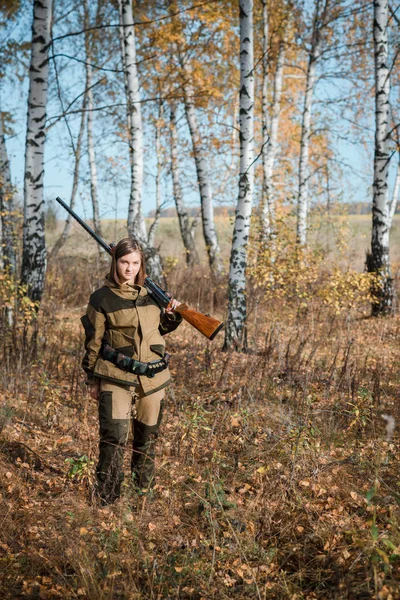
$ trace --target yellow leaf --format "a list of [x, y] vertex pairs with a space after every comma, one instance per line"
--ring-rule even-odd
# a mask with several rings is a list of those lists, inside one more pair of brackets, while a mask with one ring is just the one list
[[254, 536], [255, 532], [255, 524], [251, 521], [250, 520], [247, 524], [247, 528]]
[[175, 571], [178, 573], [181, 573], [183, 571], [183, 567], [175, 567]]
[[88, 531], [85, 527], [81, 527], [80, 530], [80, 535], [82, 536], [87, 535]]
[[257, 469], [257, 473], [263, 474], [267, 472], [268, 470], [268, 466], [262, 466]]

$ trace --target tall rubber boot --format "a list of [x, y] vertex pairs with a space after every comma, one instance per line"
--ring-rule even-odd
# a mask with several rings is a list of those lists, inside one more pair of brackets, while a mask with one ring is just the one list
[[155, 481], [155, 443], [158, 436], [158, 424], [151, 426], [146, 425], [135, 419], [133, 424], [134, 428], [134, 434], [132, 458], [131, 462], [132, 476], [132, 480], [138, 488], [150, 490], [154, 485]]
[[119, 498], [122, 482], [124, 477], [123, 470], [124, 449], [126, 445], [129, 428], [129, 420], [117, 419], [112, 419], [112, 394], [109, 392], [101, 393], [99, 405], [100, 436], [99, 451], [99, 458], [96, 470], [96, 492], [103, 504], [110, 504]]

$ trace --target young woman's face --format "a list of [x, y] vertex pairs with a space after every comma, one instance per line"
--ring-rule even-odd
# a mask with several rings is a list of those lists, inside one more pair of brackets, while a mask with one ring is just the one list
[[134, 283], [136, 277], [139, 272], [141, 264], [141, 254], [137, 251], [132, 251], [132, 252], [123, 256], [117, 260], [117, 271], [119, 279], [121, 283], [129, 282]]

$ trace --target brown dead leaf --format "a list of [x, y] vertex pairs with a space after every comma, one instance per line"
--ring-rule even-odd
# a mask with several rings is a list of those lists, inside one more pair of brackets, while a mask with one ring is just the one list
[[231, 428], [238, 427], [239, 427], [241, 423], [241, 419], [239, 415], [232, 415], [231, 417], [230, 424]]
[[63, 436], [59, 438], [54, 442], [54, 446], [71, 443], [73, 440], [73, 438], [71, 436], [67, 435], [68, 436]]

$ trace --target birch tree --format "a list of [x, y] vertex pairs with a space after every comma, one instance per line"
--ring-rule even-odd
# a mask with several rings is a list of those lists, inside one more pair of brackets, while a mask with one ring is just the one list
[[128, 132], [130, 153], [131, 179], [131, 186], [129, 202], [127, 227], [129, 234], [136, 238], [140, 244], [145, 254], [148, 269], [152, 277], [162, 280], [162, 267], [160, 258], [156, 250], [148, 242], [146, 226], [141, 207], [143, 182], [143, 129], [141, 109], [141, 101], [137, 68], [135, 33], [132, 6], [131, 0], [118, 0], [121, 28], [121, 36], [123, 36], [122, 51], [122, 56], [125, 74], [125, 84], [128, 116], [127, 120], [129, 128]]
[[309, 171], [309, 149], [311, 130], [311, 121], [314, 90], [317, 78], [317, 67], [321, 54], [324, 38], [324, 30], [327, 24], [331, 0], [316, 0], [311, 38], [311, 42], [306, 77], [306, 85], [302, 117], [300, 148], [298, 188], [297, 213], [297, 241], [301, 246], [305, 246], [307, 241], [308, 213], [308, 193]]
[[400, 193], [400, 150], [398, 154], [399, 159], [397, 168], [395, 181], [392, 199], [390, 203], [389, 212], [389, 228], [391, 227], [396, 210], [399, 199]]
[[[87, 0], [85, 0], [84, 5], [85, 41], [85, 46], [86, 60], [85, 64], [86, 78], [86, 91], [88, 108], [87, 115], [87, 141], [88, 157], [90, 180], [90, 193], [93, 215], [93, 226], [96, 233], [103, 239], [101, 224], [98, 195], [98, 176], [97, 171], [96, 156], [93, 138], [94, 103], [93, 98], [93, 88], [92, 49], [89, 29], [90, 25], [90, 8]], [[104, 255], [104, 250], [98, 245], [98, 251], [100, 256]]]
[[188, 213], [184, 204], [180, 179], [180, 174], [178, 154], [178, 141], [176, 115], [176, 106], [173, 102], [170, 109], [170, 137], [171, 159], [171, 167], [173, 187], [173, 193], [179, 224], [180, 231], [185, 250], [186, 262], [189, 266], [198, 263], [198, 257]]
[[263, 183], [262, 226], [262, 239], [264, 243], [268, 242], [275, 234], [275, 200], [273, 190], [273, 172], [277, 148], [278, 133], [283, 81], [284, 62], [285, 54], [285, 38], [280, 41], [275, 71], [273, 92], [272, 109], [270, 124], [268, 128], [268, 114], [269, 110], [268, 97], [269, 51], [268, 28], [268, 17], [267, 0], [262, 0], [263, 4], [263, 62], [262, 115], [262, 145]]
[[189, 65], [180, 55], [180, 60], [185, 80], [183, 87], [185, 112], [189, 128], [192, 144], [200, 196], [203, 233], [209, 260], [210, 268], [213, 274], [217, 274], [221, 272], [222, 268], [218, 238], [215, 225], [212, 190], [209, 167], [207, 157], [199, 127], [194, 102], [194, 92], [191, 83], [192, 76]]
[[2, 114], [0, 120], [0, 212], [1, 218], [0, 255], [1, 267], [5, 270], [7, 270], [13, 277], [16, 273], [15, 220], [14, 192], [11, 180], [10, 165], [5, 141], [4, 128], [4, 119]]
[[[75, 204], [76, 195], [78, 190], [79, 182], [80, 163], [82, 154], [82, 145], [85, 128], [87, 101], [87, 89], [82, 102], [82, 110], [80, 126], [76, 146], [73, 150], [74, 154], [74, 165], [72, 187], [70, 201], [70, 208], [73, 209]], [[73, 217], [69, 214], [68, 214], [62, 233], [56, 242], [49, 256], [49, 261], [54, 260], [70, 235]]]
[[269, 184], [267, 162], [268, 145], [270, 140], [268, 129], [268, 85], [269, 63], [269, 57], [270, 51], [269, 46], [268, 23], [268, 7], [267, 0], [261, 0], [263, 9], [262, 14], [263, 35], [262, 40], [262, 117], [262, 154], [263, 176], [263, 190], [261, 226], [262, 230], [262, 241], [267, 242], [270, 237], [273, 217], [271, 213], [273, 210], [270, 204], [268, 192]]
[[45, 126], [48, 79], [48, 53], [50, 37], [52, 6], [52, 0], [34, 0], [33, 9], [32, 41], [29, 77], [28, 109], [25, 160], [23, 249], [21, 281], [28, 286], [28, 293], [31, 300], [40, 302], [45, 282], [46, 262], [45, 228], [43, 186], [44, 168], [44, 148], [46, 136], [46, 130]]
[[131, 166], [131, 186], [128, 213], [128, 232], [139, 240], [144, 240], [146, 236], [144, 222], [141, 213], [141, 206], [143, 182], [143, 129], [141, 109], [141, 101], [137, 68], [135, 33], [133, 23], [133, 14], [131, 0], [119, 0], [119, 8], [124, 42], [123, 47], [123, 59], [125, 75], [129, 131], [129, 143]]
[[[392, 130], [395, 135], [395, 141], [397, 149], [396, 156], [397, 154], [397, 166], [395, 180], [392, 197], [389, 207], [389, 228], [391, 228], [396, 210], [399, 201], [400, 193], [400, 126], [395, 126]], [[393, 107], [391, 107], [392, 116], [392, 120], [399, 122], [397, 114], [393, 115]], [[389, 84], [392, 85], [392, 80]], [[400, 24], [400, 21], [397, 22]]]
[[390, 268], [389, 241], [390, 222], [388, 184], [389, 164], [390, 160], [389, 151], [389, 139], [388, 135], [390, 114], [389, 105], [390, 79], [388, 45], [388, 0], [374, 0], [373, 21], [373, 27], [375, 78], [375, 139], [372, 220], [371, 253], [367, 257], [368, 271], [378, 274], [379, 282], [373, 289], [376, 299], [372, 306], [373, 315], [389, 312], [392, 308], [394, 291]]
[[152, 223], [149, 228], [148, 237], [148, 242], [151, 247], [153, 247], [155, 242], [155, 235], [158, 227], [162, 209], [161, 194], [161, 189], [162, 167], [163, 162], [162, 157], [162, 147], [161, 143], [162, 125], [164, 112], [163, 101], [158, 102], [159, 109], [157, 117], [155, 120], [155, 141], [156, 163], [155, 191], [156, 201], [155, 215]]
[[99, 211], [98, 190], [98, 181], [96, 160], [93, 136], [93, 93], [91, 88], [92, 76], [92, 67], [88, 64], [86, 65], [87, 73], [87, 93], [88, 101], [87, 124], [87, 139], [88, 157], [90, 177], [90, 191], [93, 213], [93, 223], [95, 232], [102, 238], [101, 224]]
[[239, 0], [240, 16], [240, 161], [239, 190], [232, 244], [230, 263], [228, 289], [228, 316], [226, 325], [224, 346], [225, 350], [232, 348], [239, 350], [245, 349], [246, 343], [245, 329], [247, 313], [246, 298], [246, 278], [247, 256], [253, 195], [253, 178], [254, 114], [254, 67], [253, 44], [253, 0]]

